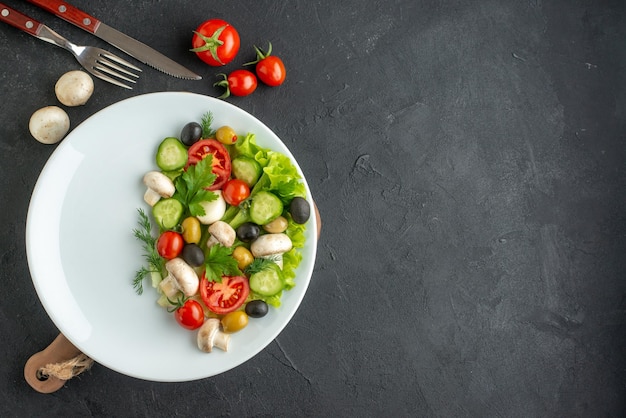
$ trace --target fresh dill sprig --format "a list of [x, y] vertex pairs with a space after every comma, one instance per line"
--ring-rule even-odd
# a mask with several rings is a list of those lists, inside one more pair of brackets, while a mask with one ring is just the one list
[[208, 111], [202, 116], [201, 123], [203, 134], [202, 138], [211, 138], [215, 135], [215, 130], [212, 129], [213, 117], [213, 116], [212, 112]]
[[137, 271], [133, 282], [133, 286], [137, 294], [141, 295], [143, 292], [143, 279], [152, 273], [157, 272], [161, 272], [164, 267], [164, 260], [158, 253], [156, 249], [156, 238], [152, 236], [152, 225], [143, 208], [138, 208], [139, 219], [138, 223], [140, 227], [133, 230], [134, 237], [143, 243], [144, 257], [149, 267], [142, 267]]
[[269, 268], [273, 268], [276, 264], [276, 259], [273, 257], [266, 258], [255, 258], [253, 262], [245, 269], [245, 273], [249, 275], [263, 271]]

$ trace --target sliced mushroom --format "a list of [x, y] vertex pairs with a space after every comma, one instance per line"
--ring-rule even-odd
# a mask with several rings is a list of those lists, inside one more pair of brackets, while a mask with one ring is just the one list
[[143, 179], [144, 184], [147, 186], [147, 190], [144, 195], [144, 201], [153, 207], [162, 197], [171, 197], [175, 192], [175, 187], [173, 181], [163, 173], [156, 171], [151, 171], [146, 173]]
[[282, 254], [292, 249], [293, 245], [291, 240], [285, 233], [279, 233], [275, 234], [267, 234], [259, 236], [251, 245], [250, 250], [255, 258], [270, 258], [276, 262], [282, 270], [283, 263], [282, 260]]
[[224, 351], [228, 351], [230, 336], [220, 330], [220, 320], [216, 318], [208, 318], [199, 330], [197, 337], [197, 344], [200, 350], [210, 353], [214, 346]]
[[209, 226], [208, 230], [211, 235], [207, 241], [207, 247], [209, 248], [218, 243], [226, 247], [230, 247], [234, 244], [236, 237], [236, 232], [228, 223], [221, 221], [217, 221]]
[[159, 285], [161, 289], [166, 296], [171, 298], [176, 296], [176, 292], [180, 290], [185, 296], [190, 297], [197, 293], [199, 286], [199, 279], [194, 269], [190, 266], [181, 258], [177, 257], [167, 262], [165, 265], [168, 274]]

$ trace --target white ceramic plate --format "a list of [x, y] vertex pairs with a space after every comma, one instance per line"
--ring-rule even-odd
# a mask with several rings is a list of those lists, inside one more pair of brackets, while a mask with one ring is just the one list
[[[215, 350], [208, 355], [196, 347], [196, 332], [186, 330], [177, 325], [172, 315], [156, 304], [157, 294], [146, 279], [143, 296], [136, 295], [132, 285], [134, 274], [144, 263], [141, 243], [131, 234], [138, 221], [137, 208], [149, 209], [143, 201], [144, 186], [141, 179], [146, 172], [155, 169], [154, 156], [159, 143], [167, 136], [179, 136], [180, 130], [187, 122], [200, 120], [205, 111], [213, 112], [215, 128], [228, 123], [239, 133], [254, 133], [259, 144], [288, 155], [297, 166], [296, 160], [279, 138], [267, 127], [248, 113], [224, 101], [192, 93], [169, 92], [142, 95], [119, 102], [95, 114], [73, 130], [54, 151], [39, 177], [30, 202], [26, 231], [28, 264], [37, 293], [45, 309], [59, 330], [80, 350], [102, 365], [129, 376], [154, 381], [186, 381], [210, 377], [236, 367], [260, 352], [283, 330], [296, 311], [308, 287], [316, 255], [316, 219], [312, 216], [308, 222], [302, 263], [298, 268], [295, 288], [283, 293], [282, 306], [261, 319], [251, 319], [247, 328], [232, 336], [230, 352]], [[306, 192], [311, 196], [309, 188], [305, 181]]]

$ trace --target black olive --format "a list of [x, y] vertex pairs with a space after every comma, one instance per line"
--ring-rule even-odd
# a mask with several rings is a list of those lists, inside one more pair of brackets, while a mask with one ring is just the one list
[[295, 197], [290, 204], [289, 211], [294, 221], [299, 224], [303, 224], [306, 223], [310, 216], [310, 206], [308, 202], [304, 198], [300, 197]]
[[200, 247], [197, 244], [191, 243], [185, 245], [182, 252], [182, 257], [184, 261], [188, 264], [193, 267], [197, 267], [201, 266], [204, 262], [205, 257], [204, 253]]
[[266, 302], [262, 300], [254, 300], [247, 303], [245, 309], [246, 314], [250, 317], [256, 318], [260, 318], [265, 316], [268, 312], [268, 306]]
[[246, 222], [237, 228], [236, 232], [237, 236], [241, 241], [245, 242], [249, 242], [253, 241], [258, 238], [260, 232], [260, 228], [257, 224], [250, 222]]
[[187, 146], [190, 146], [197, 142], [202, 136], [203, 131], [201, 125], [195, 122], [190, 122], [183, 127], [181, 131], [180, 138], [181, 142]]

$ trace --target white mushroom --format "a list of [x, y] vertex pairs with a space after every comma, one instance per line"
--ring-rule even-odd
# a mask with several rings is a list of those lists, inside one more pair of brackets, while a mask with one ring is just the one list
[[282, 270], [283, 263], [282, 262], [282, 254], [292, 249], [293, 245], [291, 240], [285, 233], [277, 233], [275, 234], [267, 234], [259, 236], [251, 245], [250, 250], [252, 254], [255, 258], [270, 258], [276, 262]]
[[150, 171], [143, 176], [143, 181], [147, 188], [144, 197], [145, 202], [152, 206], [153, 206], [163, 197], [171, 197], [175, 192], [175, 187], [173, 181], [163, 173], [156, 171]]
[[68, 133], [70, 126], [70, 121], [69, 117], [65, 111], [59, 107], [55, 106], [47, 106], [34, 112], [29, 121], [29, 130], [32, 136], [41, 143], [48, 144], [54, 144], [59, 142]]
[[197, 344], [199, 349], [208, 353], [212, 352], [213, 347], [216, 347], [224, 351], [228, 351], [230, 336], [220, 330], [220, 320], [216, 318], [208, 318], [201, 327], [197, 335]]
[[205, 215], [197, 216], [201, 223], [205, 225], [209, 225], [219, 220], [223, 217], [226, 210], [226, 203], [224, 199], [220, 190], [214, 191], [218, 198], [210, 202], [204, 201], [199, 204], [205, 209]]
[[90, 75], [83, 71], [76, 70], [67, 72], [60, 77], [55, 85], [55, 93], [59, 101], [66, 106], [75, 106], [84, 105], [90, 98], [94, 90], [94, 82]]
[[199, 286], [199, 279], [194, 269], [190, 266], [181, 258], [178, 257], [168, 261], [165, 265], [168, 275], [163, 279], [159, 285], [160, 288], [167, 297], [172, 298], [176, 296], [177, 291], [181, 291], [185, 296], [190, 297], [197, 293]]
[[218, 243], [226, 247], [230, 247], [234, 244], [236, 237], [236, 232], [228, 223], [221, 221], [217, 221], [209, 226], [208, 231], [211, 235], [207, 241], [207, 247], [209, 248]]

